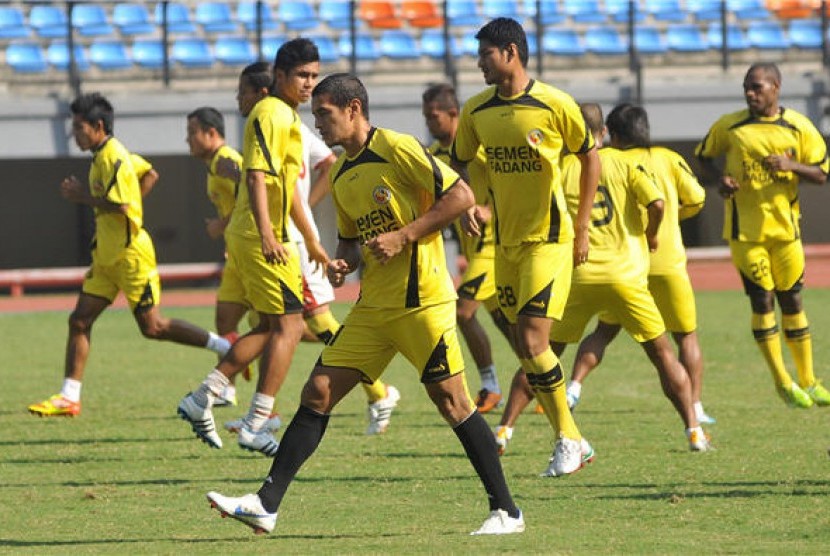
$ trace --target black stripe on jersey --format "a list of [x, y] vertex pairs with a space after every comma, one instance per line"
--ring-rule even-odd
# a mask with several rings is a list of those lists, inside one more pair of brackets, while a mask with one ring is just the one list
[[757, 119], [755, 115], [750, 114], [747, 118], [736, 123], [729, 127], [730, 131], [746, 125], [754, 124], [767, 125], [773, 125], [783, 127], [798, 132], [798, 129], [792, 124], [784, 119], [783, 116], [786, 109], [782, 108], [779, 111], [779, 118], [773, 121], [764, 121]]
[[120, 169], [122, 164], [122, 160], [117, 160], [114, 165], [113, 174], [110, 181], [107, 186], [104, 196], [106, 198], [111, 190], [117, 183], [118, 173]]
[[739, 214], [737, 208], [737, 203], [734, 198], [728, 199], [731, 203], [731, 213], [732, 217], [731, 228], [731, 239], [736, 240], [739, 238], [739, 233], [740, 229], [739, 224]]
[[500, 106], [517, 105], [528, 106], [542, 109], [552, 111], [551, 107], [530, 95], [529, 92], [535, 82], [534, 80], [530, 80], [522, 95], [514, 99], [504, 99], [498, 96], [497, 89], [494, 89], [493, 97], [489, 100], [483, 103], [472, 110], [471, 115], [479, 111]]
[[707, 147], [707, 143], [709, 139], [711, 130], [705, 136], [701, 142], [697, 150], [696, 155], [698, 159], [711, 158], [701, 154], [706, 151]]
[[281, 280], [279, 280], [280, 289], [282, 294], [284, 315], [285, 314], [302, 312], [303, 308], [303, 303], [301, 299], [297, 297], [287, 284], [286, 284]]
[[425, 154], [431, 165], [434, 182], [434, 196], [436, 200], [442, 196], [444, 192], [442, 187], [443, 183], [443, 175], [437, 164], [434, 156], [429, 152], [427, 148], [422, 147]]
[[422, 372], [421, 379], [422, 384], [438, 383], [450, 377], [450, 370], [447, 355], [448, 347], [444, 338], [443, 334], [429, 358]]
[[553, 243], [558, 243], [559, 241], [561, 224], [561, 215], [558, 207], [556, 195], [551, 194], [550, 217], [550, 221], [547, 239], [548, 242]]
[[494, 243], [499, 246], [500, 240], [498, 213], [496, 207], [495, 201], [495, 197], [492, 190], [488, 188], [488, 191], [493, 202], [491, 206], [493, 217], [492, 219], [494, 223]]
[[367, 139], [364, 145], [364, 150], [353, 160], [346, 159], [332, 180], [333, 184], [344, 172], [361, 164], [370, 163], [387, 163], [388, 161], [367, 147], [370, 143], [377, 128], [372, 127], [369, 132]]
[[125, 224], [125, 236], [126, 238], [125, 243], [125, 247], [129, 246], [131, 242], [131, 229], [130, 222], [129, 218], [125, 215], [124, 214]]
[[407, 285], [405, 305], [406, 308], [414, 308], [420, 306], [419, 290], [418, 289], [419, 283], [418, 260], [418, 242], [416, 241], [412, 243], [412, 247], [410, 259], [410, 269], [407, 281]]
[[254, 120], [253, 125], [255, 134], [258, 142], [269, 167], [269, 174], [273, 176], [278, 175], [272, 161], [271, 154], [269, 150], [260, 124], [258, 120]]
[[794, 213], [793, 206], [798, 203], [799, 199], [798, 194], [796, 189], [796, 195], [794, 199], [790, 201], [789, 206], [790, 212], [790, 216], [791, 224], [795, 233], [794, 235], [794, 239], [799, 239], [800, 235], [797, 220]]
[[583, 114], [583, 123], [584, 125], [583, 130], [585, 138], [582, 144], [577, 151], [572, 154], [579, 154], [588, 152], [590, 150], [590, 146], [591, 132], [587, 121]]
[[480, 237], [476, 243], [475, 250], [476, 253], [480, 253], [483, 249], [485, 245], [484, 238], [486, 234], [487, 228], [487, 223], [480, 223]]

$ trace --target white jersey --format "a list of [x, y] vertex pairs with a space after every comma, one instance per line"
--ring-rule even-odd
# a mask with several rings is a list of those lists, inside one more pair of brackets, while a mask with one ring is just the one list
[[[300, 197], [302, 206], [307, 219], [315, 235], [319, 240], [319, 231], [316, 225], [309, 202], [312, 172], [316, 169], [319, 164], [333, 154], [330, 148], [314, 133], [309, 129], [305, 123], [301, 123], [301, 131], [303, 147], [303, 164], [295, 186]], [[303, 242], [303, 238], [299, 230], [291, 219], [289, 230], [291, 239], [297, 242]]]

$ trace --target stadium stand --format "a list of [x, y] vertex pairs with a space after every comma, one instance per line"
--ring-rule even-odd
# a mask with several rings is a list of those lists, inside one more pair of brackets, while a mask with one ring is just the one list
[[[540, 14], [540, 22], [542, 26], [549, 26], [559, 24], [565, 22], [567, 17], [562, 11], [558, 1], [556, 0], [541, 0], [539, 12]], [[535, 21], [537, 10], [537, 0], [524, 0], [524, 12], [528, 18]]]
[[817, 19], [794, 19], [790, 21], [788, 31], [788, 38], [792, 46], [801, 49], [820, 49], [822, 46], [822, 39], [821, 22]]
[[89, 58], [91, 63], [96, 67], [106, 71], [113, 70], [120, 70], [132, 67], [132, 61], [129, 56], [125, 44], [119, 40], [111, 39], [94, 41], [89, 48]]
[[721, 19], [721, 0], [686, 0], [685, 8], [694, 18], [698, 22], [705, 22], [719, 20]]
[[38, 43], [29, 41], [23, 42], [13, 42], [8, 45], [5, 51], [5, 61], [15, 72], [24, 73], [41, 73], [46, 71], [48, 67], [47, 61], [42, 47]]
[[[236, 18], [244, 27], [248, 31], [255, 31], [257, 27], [257, 3], [250, 1], [239, 2], [236, 11]], [[272, 31], [278, 29], [278, 24], [274, 17], [270, 5], [266, 2], [262, 2], [260, 5], [259, 13], [261, 26], [262, 31]]]
[[214, 64], [214, 57], [206, 40], [196, 37], [175, 39], [171, 49], [171, 60], [187, 68], [207, 68]]
[[524, 19], [521, 9], [517, 0], [481, 0], [481, 10], [486, 19], [491, 19], [497, 17], [507, 17], [512, 18], [520, 22]]
[[607, 20], [607, 14], [602, 8], [599, 0], [562, 0], [562, 10], [574, 23], [605, 23]]
[[[732, 51], [741, 51], [749, 49], [750, 45], [741, 27], [736, 24], [727, 24], [727, 35], [726, 39], [728, 48]], [[721, 49], [723, 42], [723, 28], [721, 23], [711, 23], [706, 32], [706, 37], [710, 47], [714, 49]]]
[[[422, 54], [428, 57], [436, 59], [442, 59], [445, 54], [445, 45], [443, 33], [443, 29], [425, 29], [421, 35], [421, 50]], [[451, 52], [452, 56], [456, 57], [462, 54], [460, 43], [456, 36], [450, 35]]]
[[663, 54], [667, 52], [668, 48], [666, 40], [657, 27], [649, 25], [643, 25], [635, 28], [634, 36], [634, 40], [636, 48], [639, 53], [648, 55], [657, 54]]
[[232, 13], [230, 5], [224, 2], [207, 2], [197, 4], [194, 15], [194, 21], [208, 34], [232, 33], [239, 30], [239, 23], [232, 17]]
[[[67, 42], [62, 39], [56, 39], [50, 43], [46, 49], [46, 59], [50, 66], [59, 70], [66, 70], [69, 66], [69, 50]], [[87, 71], [90, 67], [90, 62], [85, 48], [81, 45], [75, 44], [73, 49], [76, 68], [80, 71]]]
[[249, 40], [243, 36], [219, 36], [214, 45], [214, 55], [216, 60], [222, 64], [236, 66], [250, 64], [256, 60], [257, 55]]
[[645, 11], [655, 20], [659, 22], [684, 22], [687, 18], [687, 12], [683, 10], [679, 0], [646, 0], [645, 5]]
[[282, 22], [286, 30], [295, 31], [305, 31], [318, 28], [322, 23], [317, 16], [314, 6], [310, 3], [304, 0], [286, 0], [279, 3], [277, 15], [277, 19]]
[[[195, 33], [197, 29], [191, 17], [189, 9], [186, 5], [175, 2], [168, 2], [166, 13], [168, 33], [191, 34]], [[164, 3], [157, 3], [154, 13], [155, 20], [158, 25], [162, 24], [164, 15], [163, 12]]]
[[549, 28], [543, 36], [543, 52], [550, 54], [564, 56], [582, 56], [587, 52], [584, 44], [578, 33], [574, 30], [569, 28]]
[[711, 46], [701, 31], [700, 27], [694, 24], [672, 24], [667, 27], [666, 34], [667, 45], [670, 50], [678, 52], [706, 52]]
[[262, 55], [264, 60], [274, 60], [278, 49], [287, 39], [287, 37], [281, 34], [271, 34], [262, 37]]
[[67, 34], [67, 18], [65, 12], [60, 7], [49, 5], [36, 5], [31, 8], [28, 18], [29, 25], [33, 28], [37, 35], [42, 38], [65, 38]]
[[763, 20], [770, 18], [770, 13], [765, 4], [762, 0], [727, 0], [727, 10], [733, 14], [738, 21], [747, 21], [759, 19]]
[[591, 53], [605, 56], [612, 55], [620, 55], [628, 53], [628, 46], [626, 41], [616, 27], [607, 25], [590, 27], [586, 30], [584, 37], [586, 50]]
[[112, 14], [112, 22], [116, 27], [121, 35], [127, 37], [137, 35], [141, 35], [152, 34], [158, 30], [155, 24], [151, 21], [149, 12], [145, 4], [133, 3], [119, 3], [114, 6]]
[[135, 65], [142, 68], [153, 69], [158, 69], [163, 67], [164, 61], [164, 50], [161, 41], [156, 39], [140, 39], [134, 41], [132, 45], [131, 57]]
[[396, 29], [382, 31], [379, 40], [380, 55], [395, 60], [409, 60], [421, 58], [420, 48], [415, 37], [406, 30]]
[[361, 20], [367, 23], [370, 28], [375, 29], [400, 29], [403, 24], [402, 20], [398, 17], [393, 3], [389, 1], [371, 0], [364, 0], [360, 2], [358, 9], [358, 14]]
[[[375, 61], [380, 57], [378, 46], [372, 34], [364, 32], [358, 32], [355, 37], [355, 52], [356, 58], [360, 61]], [[352, 53], [352, 43], [351, 38], [347, 33], [340, 36], [338, 43], [338, 48], [340, 55], [346, 58], [350, 57]]]
[[[314, 41], [318, 48], [321, 63], [332, 63], [337, 62], [340, 58], [338, 48], [333, 39], [327, 35], [309, 35], [308, 38], [313, 41]], [[267, 59], [274, 59], [272, 57]]]
[[401, 15], [408, 25], [415, 28], [434, 28], [443, 26], [443, 19], [441, 11], [432, 0], [403, 0], [401, 7]]
[[321, 0], [318, 7], [318, 17], [323, 22], [332, 30], [344, 30], [349, 28], [351, 15], [349, 2], [345, 0]]
[[103, 6], [98, 4], [79, 4], [72, 7], [72, 24], [74, 28], [81, 36], [88, 37], [108, 37], [113, 35], [115, 31], [109, 22]]
[[477, 2], [474, 0], [447, 0], [446, 7], [446, 16], [451, 27], [477, 27], [482, 24], [483, 18], [479, 11]]
[[747, 38], [751, 46], [759, 49], [768, 50], [783, 50], [790, 47], [790, 42], [781, 24], [776, 21], [753, 21], [748, 24], [747, 31]]
[[[629, 0], [604, 0], [604, 11], [615, 23], [626, 23], [629, 19]], [[646, 18], [646, 14], [639, 2], [634, 2], [634, 17], [636, 22], [643, 22]]]
[[2, 6], [0, 9], [0, 39], [4, 40], [28, 38], [31, 36], [31, 29], [26, 25], [24, 13], [18, 7], [12, 6]]

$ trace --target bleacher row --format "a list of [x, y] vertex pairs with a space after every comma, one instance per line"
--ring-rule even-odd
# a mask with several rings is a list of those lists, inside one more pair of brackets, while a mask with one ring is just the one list
[[[73, 5], [72, 20], [75, 59], [79, 71], [139, 68], [157, 69], [163, 67], [162, 4], [114, 3], [81, 3]], [[217, 64], [236, 67], [256, 60], [259, 51], [254, 39], [257, 23], [257, 2], [215, 2], [167, 2], [167, 27], [170, 43], [170, 63], [180, 67], [209, 68]], [[444, 17], [442, 0], [362, 0], [357, 3], [355, 44], [357, 60], [443, 58], [445, 49], [443, 33]], [[621, 55], [629, 52], [626, 25], [629, 19], [629, 0], [541, 0], [539, 22], [542, 26], [542, 52], [560, 56]], [[822, 21], [818, 16], [821, 3], [815, 0], [765, 2], [761, 0], [725, 0], [728, 48], [734, 52], [753, 48], [814, 50], [822, 47]], [[641, 54], [689, 53], [719, 50], [722, 45], [722, 0], [637, 0], [634, 16], [634, 42]], [[3, 51], [2, 64], [18, 73], [40, 73], [68, 68], [67, 17], [65, 3], [6, 2], [0, 5], [0, 47]], [[350, 3], [343, 0], [285, 0], [261, 4], [262, 57], [270, 60], [284, 39], [301, 34], [315, 39], [324, 64], [346, 59], [351, 55]], [[478, 27], [493, 16], [508, 16], [528, 24], [531, 55], [539, 53], [534, 28], [538, 0], [447, 0], [446, 7], [453, 56], [476, 56], [477, 44], [473, 36]]]

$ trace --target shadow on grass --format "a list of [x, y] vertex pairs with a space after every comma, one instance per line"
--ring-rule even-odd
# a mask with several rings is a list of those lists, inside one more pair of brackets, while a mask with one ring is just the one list
[[[157, 544], [161, 542], [168, 542], [180, 544], [199, 544], [223, 542], [236, 543], [247, 540], [236, 536], [192, 539], [174, 538], [146, 538], [126, 539], [122, 538], [104, 539], [58, 540], [24, 540], [0, 538], [0, 547], [10, 547], [27, 548], [43, 547], [104, 546], [111, 545], [116, 546], [124, 544]], [[298, 535], [259, 536], [250, 538], [248, 542], [257, 542], [261, 539], [273, 541], [290, 540], [309, 540], [366, 539], [366, 534], [330, 534]], [[386, 533], [375, 536], [386, 538], [390, 537], [403, 536]]]
[[168, 437], [150, 438], [142, 437], [120, 438], [90, 438], [72, 439], [60, 438], [29, 440], [19, 440], [0, 441], [0, 447], [21, 445], [32, 446], [44, 445], [53, 446], [88, 445], [118, 443], [141, 443], [180, 442], [194, 439], [193, 435], [178, 437]]

